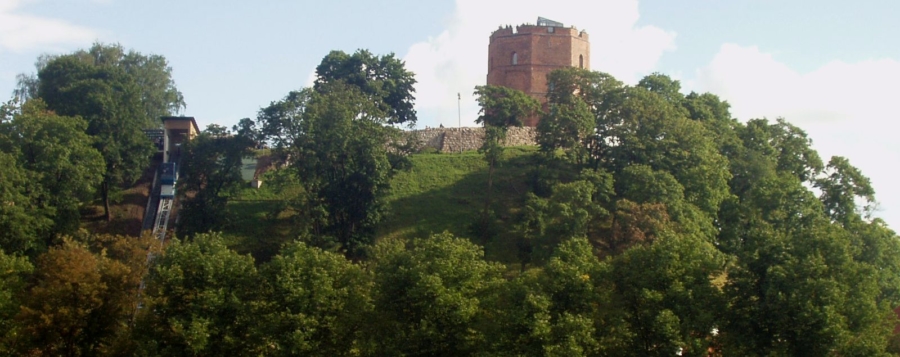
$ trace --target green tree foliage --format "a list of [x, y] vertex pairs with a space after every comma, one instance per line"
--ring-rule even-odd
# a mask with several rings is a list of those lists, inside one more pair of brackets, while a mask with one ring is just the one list
[[656, 72], [642, 78], [636, 86], [657, 94], [665, 100], [680, 110], [683, 110], [682, 106], [685, 100], [685, 96], [681, 92], [680, 82], [672, 79], [667, 75]]
[[482, 307], [482, 296], [499, 283], [501, 266], [484, 261], [482, 249], [464, 239], [454, 237], [447, 232], [425, 239], [413, 240], [407, 248], [400, 242], [389, 241], [376, 246], [373, 260], [375, 319], [371, 336], [374, 340], [377, 355], [432, 356], [456, 356], [473, 354], [484, 340], [484, 335], [475, 330], [475, 324], [486, 305]]
[[[857, 211], [855, 201], [857, 194], [864, 199], [874, 200], [867, 181], [857, 170], [839, 158], [832, 160], [828, 176], [817, 177], [823, 166], [802, 130], [781, 120], [772, 125], [764, 120], [752, 120], [736, 129], [744, 144], [733, 155], [731, 166], [735, 173], [731, 189], [740, 199], [726, 202], [719, 213], [721, 229], [719, 236], [720, 249], [733, 255], [734, 264], [729, 270], [725, 291], [729, 306], [722, 325], [722, 348], [725, 353], [745, 355], [883, 355], [895, 320], [892, 309], [898, 306], [894, 297], [897, 283], [893, 276], [897, 268], [896, 235], [875, 222], [863, 222]], [[808, 187], [811, 183], [821, 187], [821, 201]], [[849, 192], [836, 196], [828, 195], [844, 188]]]
[[718, 205], [729, 195], [727, 183], [730, 175], [727, 169], [727, 162], [709, 138], [703, 126], [682, 116], [680, 110], [664, 100], [661, 96], [640, 88], [635, 88], [628, 91], [627, 98], [621, 107], [620, 122], [609, 129], [603, 139], [610, 144], [602, 165], [615, 173], [621, 172], [625, 167], [635, 164], [647, 165], [656, 170], [666, 171], [673, 175], [685, 189], [686, 200], [712, 216], [718, 209]]
[[38, 209], [28, 196], [27, 186], [28, 182], [28, 173], [18, 166], [17, 157], [0, 151], [0, 164], [4, 169], [0, 171], [0, 248], [13, 252], [25, 252], [39, 248], [43, 245], [38, 238], [42, 230], [46, 230], [53, 225], [53, 221], [49, 218], [48, 214]]
[[224, 127], [211, 127], [183, 146], [180, 162], [179, 192], [192, 192], [193, 196], [185, 196], [182, 202], [183, 206], [178, 227], [179, 233], [185, 236], [192, 236], [197, 233], [203, 233], [224, 228], [228, 220], [226, 209], [227, 197], [241, 188], [244, 182], [241, 176], [242, 158], [251, 154], [249, 150], [253, 144], [251, 139], [242, 135], [228, 136]]
[[478, 152], [483, 153], [488, 164], [488, 176], [487, 191], [483, 213], [480, 219], [481, 233], [483, 238], [487, 238], [487, 224], [490, 219], [489, 215], [493, 182], [493, 175], [496, 164], [503, 156], [503, 146], [510, 126], [523, 126], [522, 120], [537, 113], [540, 108], [540, 103], [524, 92], [505, 87], [486, 85], [487, 86], [476, 86], [474, 94], [478, 103], [481, 108], [476, 123], [481, 124], [485, 127], [484, 141]]
[[348, 356], [359, 355], [367, 350], [363, 328], [369, 321], [373, 308], [370, 294], [372, 277], [360, 267], [347, 260], [343, 256], [299, 243], [295, 243], [287, 247], [261, 270], [263, 277], [268, 284], [266, 304], [267, 313], [259, 327], [272, 351], [270, 355], [283, 356]]
[[385, 126], [389, 116], [380, 110], [380, 106], [355, 87], [337, 83], [320, 85], [316, 91], [309, 89], [289, 94], [282, 102], [274, 103], [259, 113], [264, 133], [275, 133], [277, 148], [290, 158], [291, 168], [308, 193], [294, 204], [305, 218], [307, 234], [319, 241], [329, 241], [321, 237], [328, 237], [350, 255], [359, 256], [362, 248], [373, 240], [377, 223], [381, 221], [385, 212], [384, 200], [389, 189], [389, 181], [397, 161], [391, 158], [397, 154], [388, 150], [387, 145], [395, 130]]
[[[489, 243], [488, 249], [520, 249], [518, 259], [497, 253], [509, 266], [486, 260], [481, 247], [446, 233], [404, 241], [387, 238], [374, 244], [392, 173], [400, 167], [391, 124], [406, 121], [388, 97], [393, 85], [377, 58], [362, 52], [350, 56], [335, 52], [324, 59], [315, 88], [293, 92], [231, 129], [214, 125], [185, 147], [181, 192], [197, 193], [185, 205], [181, 220], [204, 228], [181, 228], [182, 233], [222, 227], [224, 199], [240, 181], [237, 167], [247, 147], [270, 140], [277, 156], [289, 165], [275, 173], [296, 187], [290, 209], [302, 234], [269, 262], [257, 268], [252, 258], [229, 250], [221, 234], [196, 234], [192, 241], [174, 241], [163, 254], [154, 253], [152, 273], [145, 277], [153, 240], [79, 234], [29, 262], [20, 255], [41, 252], [34, 238], [63, 221], [60, 210], [76, 208], [93, 190], [82, 182], [102, 173], [104, 164], [84, 173], [72, 162], [110, 155], [97, 143], [119, 143], [99, 134], [118, 122], [107, 114], [132, 112], [138, 85], [121, 67], [96, 65], [108, 57], [101, 51], [89, 61], [75, 55], [47, 58], [33, 87], [53, 99], [44, 108], [37, 100], [0, 107], [0, 209], [0, 241], [10, 256], [0, 252], [0, 352], [10, 354], [91, 355], [362, 355], [689, 356], [882, 356], [900, 352], [895, 309], [900, 305], [900, 239], [882, 220], [871, 217], [875, 196], [870, 180], [844, 158], [834, 157], [824, 166], [805, 131], [782, 119], [738, 121], [731, 117], [728, 103], [709, 93], [682, 95], [679, 82], [656, 72], [630, 87], [603, 73], [568, 68], [549, 75], [548, 109], [538, 129], [541, 152], [531, 155], [536, 165], [530, 190], [519, 190], [502, 216], [493, 216], [487, 204], [482, 218], [515, 226]], [[506, 128], [538, 108], [533, 99], [519, 92], [488, 86], [476, 88], [487, 133], [488, 189]]]
[[102, 196], [106, 218], [110, 220], [109, 209], [110, 195], [124, 185], [132, 184], [140, 176], [147, 164], [153, 149], [151, 144], [141, 130], [148, 121], [141, 99], [141, 88], [134, 77], [129, 75], [122, 67], [89, 63], [85, 61], [77, 54], [61, 56], [52, 60], [38, 72], [39, 83], [38, 94], [47, 104], [48, 108], [61, 115], [80, 116], [88, 122], [86, 133], [94, 138], [94, 146], [101, 154], [105, 162], [105, 173], [103, 179], [96, 183]]
[[886, 346], [886, 340], [892, 329], [891, 307], [879, 303], [878, 275], [852, 257], [851, 238], [840, 227], [828, 224], [824, 219], [820, 219], [812, 226], [794, 231], [754, 229], [746, 233], [746, 239], [754, 242], [739, 254], [737, 266], [729, 272], [729, 281], [725, 291], [731, 307], [727, 312], [723, 332], [726, 351], [746, 355], [817, 355], [840, 354], [878, 355]]
[[26, 287], [27, 279], [33, 271], [33, 265], [24, 257], [9, 255], [0, 250], [0, 353], [9, 355], [13, 355], [13, 342], [17, 340], [20, 333], [18, 324], [13, 319], [18, 312], [23, 298], [22, 293]]
[[96, 185], [102, 178], [104, 167], [102, 158], [92, 145], [93, 139], [84, 132], [88, 124], [80, 118], [59, 116], [49, 111], [40, 99], [34, 99], [9, 112], [9, 117], [0, 123], [0, 161], [5, 161], [3, 179], [0, 183], [4, 205], [0, 210], [0, 226], [5, 227], [0, 234], [0, 247], [11, 252], [23, 252], [44, 247], [55, 234], [72, 234], [78, 228], [79, 210], [82, 204], [92, 199]]
[[624, 318], [632, 333], [627, 343], [627, 350], [639, 355], [650, 356], [670, 356], [681, 350], [685, 356], [705, 356], [714, 339], [714, 332], [725, 305], [721, 290], [711, 280], [724, 272], [726, 257], [701, 236], [671, 234], [671, 231], [664, 231], [653, 244], [637, 246], [612, 259], [611, 264], [611, 279], [615, 285], [617, 302], [625, 314]]
[[538, 124], [538, 141], [546, 153], [558, 149], [563, 149], [569, 160], [577, 164], [585, 164], [588, 160], [588, 152], [582, 143], [592, 136], [594, 127], [592, 114], [587, 104], [581, 99], [573, 95], [564, 103], [553, 103], [548, 111]]
[[713, 133], [713, 140], [717, 145], [721, 154], [730, 158], [742, 145], [737, 135], [737, 128], [739, 124], [736, 119], [732, 118], [730, 111], [730, 104], [711, 93], [704, 93], [700, 94], [692, 92], [685, 97], [683, 104], [687, 111], [689, 118], [704, 124], [708, 132]]
[[593, 180], [587, 178], [569, 183], [558, 183], [554, 185], [550, 196], [545, 199], [529, 192], [523, 212], [522, 233], [525, 243], [526, 252], [532, 255], [523, 259], [523, 263], [533, 258], [537, 261], [545, 261], [554, 250], [557, 245], [566, 240], [574, 238], [598, 238], [599, 231], [603, 229], [610, 214], [608, 210], [613, 192], [611, 174], [598, 173]]
[[256, 328], [260, 323], [258, 296], [261, 279], [251, 256], [242, 256], [226, 248], [220, 233], [197, 234], [190, 242], [174, 240], [161, 256], [157, 256], [147, 281], [143, 310], [139, 311], [135, 329], [135, 337], [139, 355], [218, 356], [224, 355], [239, 356], [259, 355], [263, 349], [260, 336], [255, 334]]
[[[852, 166], [846, 158], [836, 156], [831, 158], [826, 168], [826, 176], [815, 180], [814, 186], [821, 191], [821, 199], [829, 216], [835, 221], [846, 222], [855, 215], [860, 215], [868, 218], [874, 208], [875, 193], [868, 178], [862, 174], [860, 170]], [[857, 199], [864, 200], [865, 206], [861, 209], [857, 208]]]
[[257, 117], [257, 122], [261, 127], [261, 132], [262, 136], [273, 143], [275, 149], [287, 155], [287, 150], [294, 146], [299, 139], [304, 134], [302, 130], [303, 116], [314, 92], [312, 89], [305, 89], [298, 91], [292, 91], [280, 101], [272, 102], [266, 107], [259, 110]]
[[609, 278], [609, 266], [596, 258], [591, 244], [585, 238], [574, 238], [561, 243], [543, 268], [531, 269], [504, 284], [488, 298], [490, 308], [485, 329], [488, 339], [484, 355], [562, 356], [585, 355], [627, 356], [626, 342], [631, 333], [625, 323], [623, 311], [615, 305], [614, 287]]
[[[142, 124], [145, 128], [160, 127], [159, 118], [165, 116], [170, 116], [181, 112], [186, 107], [182, 93], [178, 91], [172, 78], [172, 70], [164, 56], [151, 54], [147, 55], [131, 50], [127, 51], [119, 44], [109, 44], [95, 43], [90, 49], [77, 51], [67, 56], [72, 56], [87, 64], [100, 67], [118, 67], [133, 78], [139, 88], [144, 115], [144, 120]], [[41, 80], [39, 73], [51, 62], [63, 56], [49, 55], [42, 55], [37, 60], [35, 64], [38, 74], [27, 75], [21, 74], [17, 77], [18, 85], [13, 94], [24, 100], [40, 96], [39, 89]]]
[[[548, 76], [549, 87], [547, 96], [550, 112], [545, 114], [537, 128], [539, 145], [544, 153], [553, 154], [559, 149], [564, 150], [568, 159], [593, 168], [597, 168], [608, 147], [612, 144], [603, 139], [619, 120], [618, 115], [621, 104], [624, 99], [624, 84], [606, 73], [574, 68], [566, 68], [551, 72]], [[590, 118], [585, 117], [584, 108], [585, 104], [590, 112]]]
[[[712, 223], [720, 204], [730, 196], [728, 185], [730, 177], [723, 143], [712, 140], [708, 130], [728, 131], [727, 105], [713, 96], [693, 96], [689, 101], [680, 92], [680, 84], [659, 73], [644, 78], [636, 87], [628, 87], [606, 74], [578, 69], [556, 70], [547, 77], [550, 82], [548, 97], [551, 113], [538, 126], [538, 137], [543, 152], [554, 158], [559, 149], [565, 154], [556, 160], [573, 164], [575, 168], [601, 168], [616, 177], [618, 197], [640, 204], [664, 204], [662, 211], [694, 230], [701, 229], [711, 238], [715, 235]], [[667, 180], [655, 184], [659, 190], [670, 192], [678, 198], [653, 198], [658, 192], [643, 192], [650, 187], [627, 188], [644, 181], [633, 175], [632, 165], [641, 165], [657, 175], [663, 175]], [[656, 182], [655, 178], [647, 176], [647, 182]], [[608, 206], [609, 211], [619, 211], [614, 206]], [[689, 222], [696, 218], [701, 220], [695, 224]], [[697, 119], [688, 118], [696, 112]], [[554, 115], [553, 110], [566, 115]], [[590, 113], [588, 121], [585, 109]], [[687, 110], [688, 104], [694, 111]]]
[[316, 79], [314, 85], [315, 90], [321, 92], [330, 85], [336, 83], [341, 83], [355, 88], [372, 102], [385, 116], [387, 124], [403, 124], [414, 125], [417, 119], [414, 107], [415, 79], [413, 73], [407, 70], [403, 61], [395, 57], [393, 53], [381, 56], [377, 56], [366, 50], [359, 50], [352, 55], [339, 51], [331, 51], [316, 68]]

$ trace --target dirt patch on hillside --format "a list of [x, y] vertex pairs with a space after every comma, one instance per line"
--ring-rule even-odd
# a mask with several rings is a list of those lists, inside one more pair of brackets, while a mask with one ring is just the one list
[[141, 235], [142, 223], [157, 167], [161, 162], [161, 157], [155, 156], [135, 185], [125, 190], [110, 205], [111, 221], [106, 222], [104, 218], [102, 202], [98, 201], [91, 205], [85, 207], [82, 211], [82, 227], [93, 233], [116, 234], [135, 236]]

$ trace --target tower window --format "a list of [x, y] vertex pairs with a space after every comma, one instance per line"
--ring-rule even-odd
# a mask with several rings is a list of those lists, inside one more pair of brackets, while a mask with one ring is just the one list
[[584, 60], [583, 55], [579, 55], [579, 68], [583, 69], [584, 67]]
[[512, 65], [517, 65], [518, 63], [518, 59], [517, 54], [518, 53], [514, 52], [512, 54], [512, 59], [511, 61]]

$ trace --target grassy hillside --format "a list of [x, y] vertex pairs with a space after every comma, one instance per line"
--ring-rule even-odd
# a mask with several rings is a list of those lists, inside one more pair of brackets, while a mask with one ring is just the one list
[[[484, 207], [488, 170], [482, 155], [474, 151], [455, 154], [417, 154], [410, 157], [412, 165], [410, 170], [398, 173], [392, 180], [392, 190], [388, 200], [389, 212], [378, 233], [378, 239], [391, 238], [411, 238], [426, 237], [433, 233], [448, 231], [459, 236], [470, 237], [469, 228]], [[266, 260], [277, 252], [282, 244], [293, 239], [292, 221], [290, 213], [281, 211], [290, 195], [275, 193], [268, 184], [258, 190], [247, 188], [231, 199], [228, 205], [230, 223], [224, 234], [230, 240], [229, 245], [240, 253], [251, 253], [258, 259]], [[508, 262], [515, 261], [515, 246], [504, 230], [512, 228], [502, 222], [514, 217], [523, 202], [529, 168], [529, 163], [537, 148], [530, 147], [507, 148], [504, 160], [495, 172], [493, 209], [500, 218], [501, 235], [499, 239], [486, 243], [486, 252], [490, 259]], [[473, 238], [476, 243], [485, 243]]]
[[[406, 238], [426, 237], [433, 233], [448, 231], [459, 236], [470, 237], [469, 228], [484, 207], [487, 187], [488, 171], [486, 162], [478, 152], [472, 151], [458, 154], [421, 154], [411, 156], [412, 170], [397, 173], [392, 182], [392, 191], [389, 200], [390, 213], [380, 229], [379, 238], [393, 237]], [[504, 231], [512, 228], [502, 222], [510, 220], [517, 213], [523, 202], [531, 158], [537, 149], [530, 147], [507, 148], [504, 160], [494, 173], [494, 203], [491, 208], [500, 216], [501, 238], [495, 241], [485, 242], [473, 239], [477, 243], [486, 245], [486, 253], [490, 259], [510, 262], [514, 260], [515, 247]]]

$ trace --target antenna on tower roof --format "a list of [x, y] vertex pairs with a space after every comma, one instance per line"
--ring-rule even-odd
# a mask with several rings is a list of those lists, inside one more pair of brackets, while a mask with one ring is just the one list
[[563, 23], [562, 23], [545, 18], [541, 17], [538, 17], [537, 24], [537, 26], [558, 27], [564, 27]]

